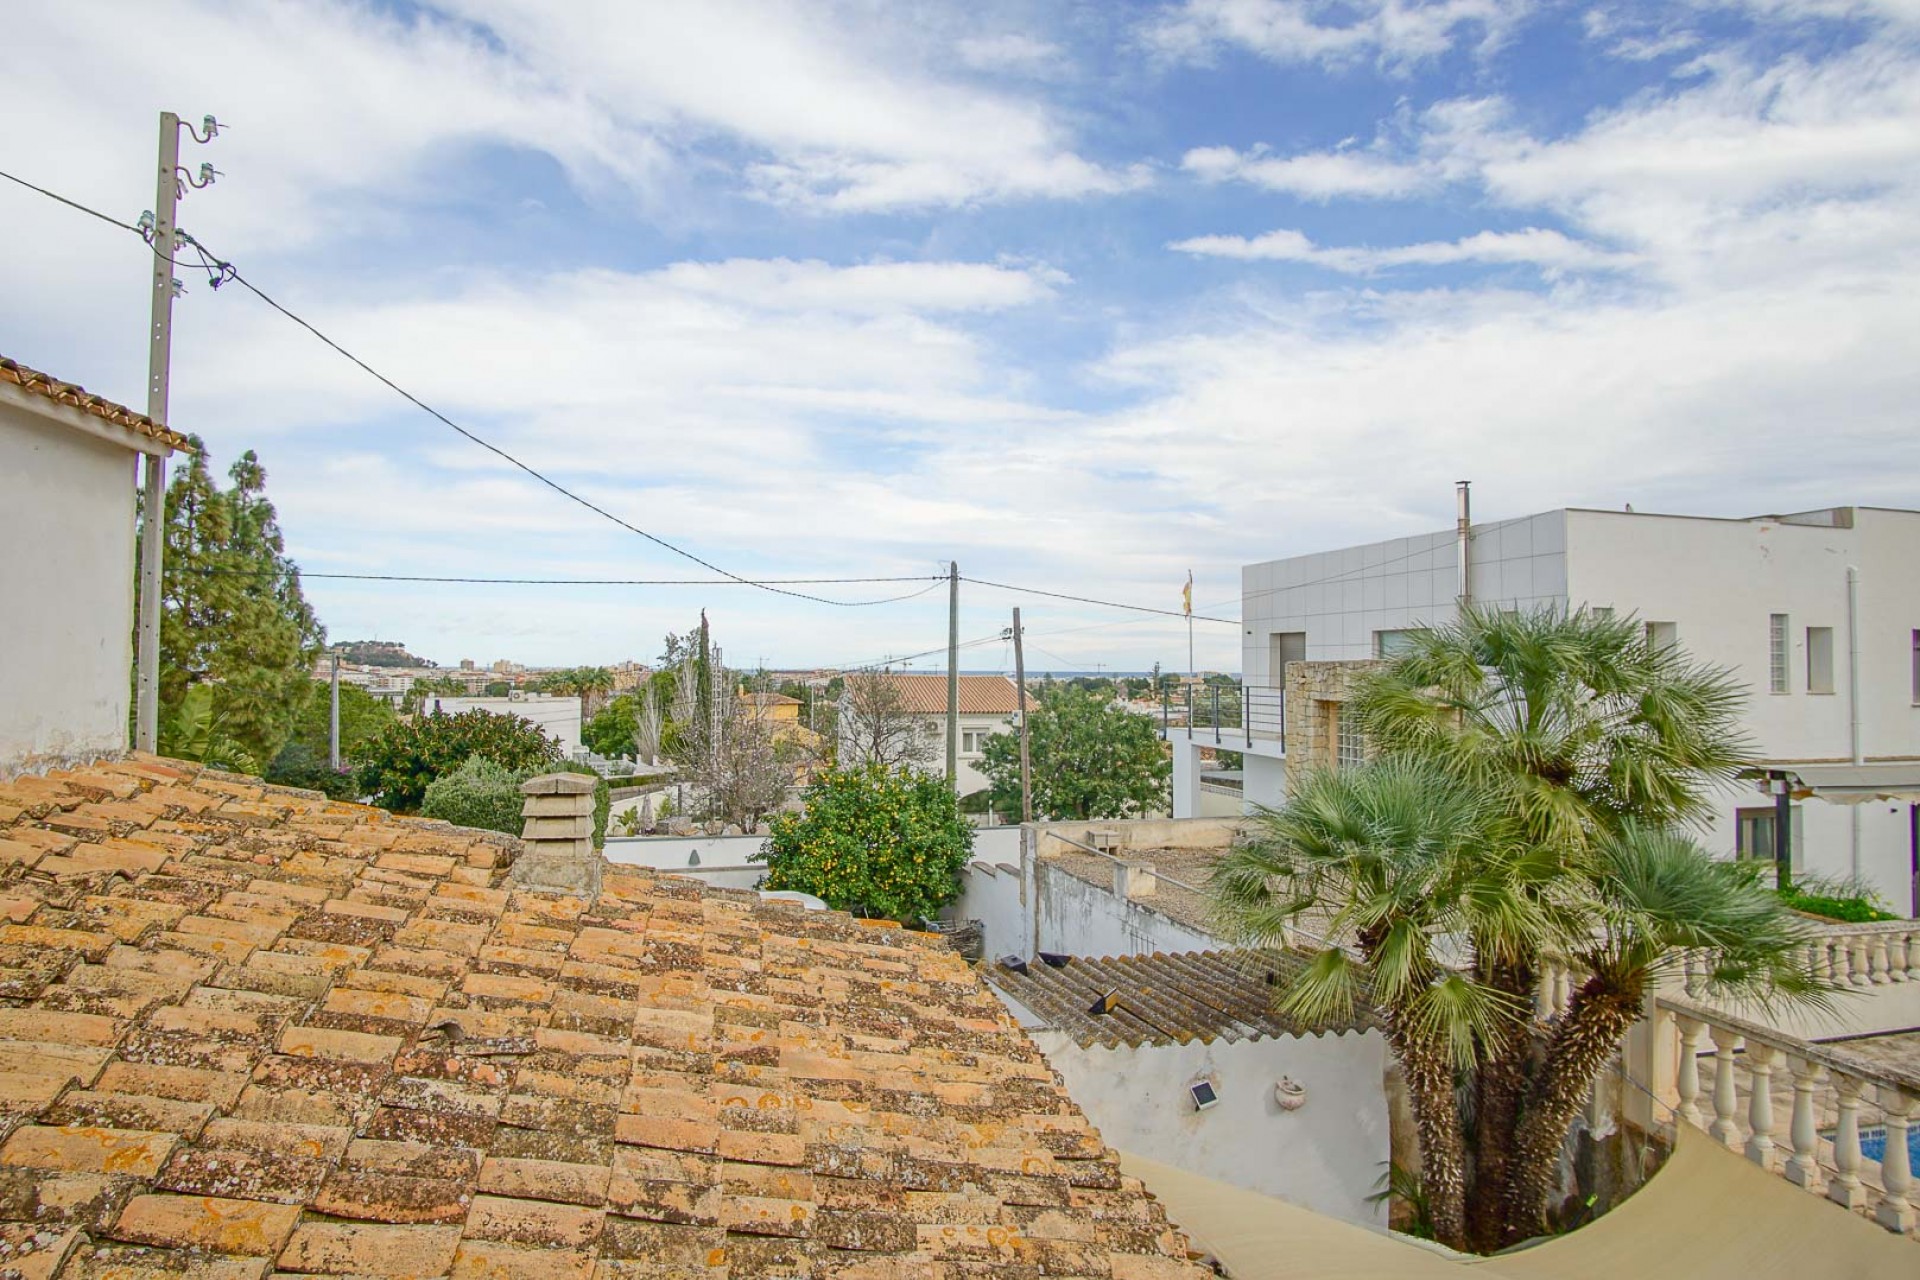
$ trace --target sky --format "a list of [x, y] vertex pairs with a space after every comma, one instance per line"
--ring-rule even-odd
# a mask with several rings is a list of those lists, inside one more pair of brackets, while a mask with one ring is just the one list
[[[419, 411], [243, 291], [188, 271], [175, 314], [171, 425], [202, 436], [218, 468], [255, 449], [313, 604], [335, 639], [394, 638], [431, 659], [567, 664], [651, 658], [705, 609], [732, 664], [853, 665], [940, 648], [947, 636], [945, 573], [1173, 610], [1191, 572], [1200, 668], [1238, 669], [1241, 564], [1450, 526], [1455, 479], [1472, 479], [1478, 519], [1571, 505], [1736, 516], [1847, 503], [1920, 507], [1920, 0], [1705, 0], [1583, 5], [1535, 0], [1263, 0], [636, 4], [625, 0], [149, 0], [137, 22], [108, 0], [12, 0], [9, 22], [27, 51], [0, 80], [0, 168], [129, 221], [151, 205], [157, 112], [217, 116], [228, 131], [182, 154], [220, 177], [181, 202], [180, 224], [276, 299], [461, 425], [628, 523], [744, 578], [902, 577], [916, 581], [798, 587], [835, 605], [745, 587], [461, 585], [321, 579], [323, 573], [556, 578], [713, 578], [712, 572], [575, 504]], [[0, 182], [0, 353], [138, 408], [144, 404], [148, 250], [134, 237]], [[1183, 622], [964, 583], [962, 667], [1009, 668], [1009, 608], [1022, 606], [1030, 669], [1187, 667]]]

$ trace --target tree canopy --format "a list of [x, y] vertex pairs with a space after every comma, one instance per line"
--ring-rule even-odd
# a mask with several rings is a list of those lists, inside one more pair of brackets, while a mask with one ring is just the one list
[[[217, 724], [221, 737], [258, 769], [274, 758], [288, 739], [310, 693], [309, 670], [324, 641], [324, 631], [302, 594], [298, 568], [287, 556], [274, 507], [265, 495], [266, 473], [253, 451], [246, 452], [229, 468], [230, 487], [223, 490], [211, 476], [204, 448], [196, 437], [185, 465], [176, 470], [165, 494], [165, 566], [161, 610], [160, 698], [163, 750], [181, 754], [203, 748], [204, 737], [178, 730], [189, 724]], [[209, 689], [188, 709], [188, 693], [197, 688]]]
[[359, 784], [376, 805], [402, 812], [417, 812], [429, 787], [438, 777], [452, 772], [477, 755], [509, 772], [521, 773], [559, 766], [563, 757], [559, 745], [532, 723], [519, 717], [475, 710], [449, 715], [425, 714], [391, 724], [362, 746], [356, 756]]
[[[1222, 926], [1245, 942], [1277, 945], [1300, 913], [1313, 911], [1332, 940], [1279, 996], [1287, 1009], [1312, 1018], [1368, 998], [1384, 1013], [1389, 1045], [1405, 1074], [1422, 1145], [1422, 1190], [1437, 1239], [1487, 1253], [1550, 1228], [1564, 1142], [1594, 1081], [1636, 1019], [1652, 983], [1692, 956], [1710, 989], [1758, 999], [1821, 1000], [1824, 990], [1803, 967], [1805, 936], [1793, 917], [1740, 866], [1713, 860], [1681, 827], [1744, 759], [1739, 692], [1730, 675], [1649, 641], [1636, 622], [1593, 615], [1469, 610], [1457, 624], [1415, 635], [1407, 650], [1365, 680], [1352, 707], [1369, 741], [1369, 763], [1310, 775], [1279, 810], [1262, 813], [1213, 877]], [[1537, 1015], [1534, 994], [1550, 962], [1573, 966], [1576, 986], [1565, 1012]]]
[[953, 792], [943, 780], [910, 768], [874, 764], [851, 770], [826, 769], [805, 791], [805, 813], [780, 815], [772, 821], [772, 835], [754, 859], [769, 863], [767, 888], [799, 890], [821, 898], [834, 908], [909, 923], [930, 919], [959, 892], [959, 875], [971, 855], [974, 828], [961, 816]]
[[[1049, 819], [1119, 819], [1165, 812], [1170, 805], [1171, 761], [1151, 718], [1114, 707], [1106, 694], [1055, 683], [1045, 685], [1029, 706], [1030, 770], [1034, 813]], [[978, 769], [992, 781], [992, 805], [998, 811], [1019, 813], [1021, 794], [1019, 741], [1017, 730], [988, 737]]]

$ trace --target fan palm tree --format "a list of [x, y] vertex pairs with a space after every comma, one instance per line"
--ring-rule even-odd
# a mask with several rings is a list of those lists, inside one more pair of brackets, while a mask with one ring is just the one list
[[[1791, 916], [1741, 868], [1716, 863], [1678, 829], [1705, 814], [1709, 798], [1747, 759], [1737, 721], [1743, 693], [1728, 674], [1649, 641], [1635, 622], [1591, 614], [1468, 612], [1456, 624], [1418, 634], [1409, 649], [1363, 682], [1354, 706], [1375, 757], [1368, 767], [1309, 779], [1283, 810], [1261, 817], [1215, 879], [1223, 918], [1248, 940], [1274, 942], [1297, 913], [1319, 903], [1357, 940], [1411, 1092], [1425, 1151], [1422, 1157], [1437, 1238], [1484, 1252], [1541, 1230], [1557, 1180], [1559, 1150], [1593, 1081], [1640, 1013], [1647, 993], [1682, 951], [1701, 954], [1712, 986], [1737, 997], [1820, 999], [1824, 992], [1796, 965], [1802, 940]], [[1303, 1012], [1359, 980], [1324, 953], [1284, 998]], [[1532, 996], [1547, 960], [1571, 961], [1580, 980], [1566, 1012], [1536, 1018]], [[1397, 990], [1438, 1023], [1419, 1040], [1396, 1028], [1412, 1013], [1391, 1003]], [[1436, 1047], [1445, 1045], [1457, 1092], [1433, 1081]], [[1385, 792], [1395, 796], [1396, 820], [1379, 815]], [[1380, 950], [1399, 930], [1426, 936]], [[1392, 881], [1359, 868], [1397, 867]], [[1479, 816], [1462, 827], [1463, 806]]]
[[1459, 953], [1512, 962], [1539, 946], [1552, 927], [1540, 895], [1526, 890], [1536, 872], [1492, 792], [1464, 786], [1433, 762], [1410, 756], [1388, 759], [1365, 769], [1311, 774], [1284, 808], [1257, 814], [1248, 835], [1213, 872], [1218, 923], [1230, 936], [1253, 945], [1283, 945], [1302, 912], [1325, 913], [1329, 936], [1355, 938], [1354, 946], [1326, 945], [1280, 997], [1284, 1010], [1308, 1022], [1345, 1016], [1357, 999], [1370, 999], [1383, 1018], [1387, 1041], [1406, 1078], [1422, 1149], [1422, 1181], [1436, 1238], [1457, 1248], [1465, 1243], [1468, 1172], [1454, 1079], [1484, 1061], [1486, 1045], [1501, 1042], [1525, 1015], [1520, 1003], [1493, 984], [1472, 981]]

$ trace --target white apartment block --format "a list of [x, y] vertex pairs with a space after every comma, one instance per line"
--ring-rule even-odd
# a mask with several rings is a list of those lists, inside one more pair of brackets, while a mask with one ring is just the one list
[[505, 697], [466, 697], [428, 694], [423, 700], [422, 713], [429, 714], [436, 712], [451, 715], [474, 710], [526, 719], [555, 741], [570, 758], [582, 749], [582, 705], [579, 697], [517, 692]]
[[[1608, 609], [1643, 620], [1652, 634], [1701, 660], [1731, 669], [1750, 689], [1745, 727], [1764, 766], [1807, 766], [1806, 782], [1863, 765], [1872, 786], [1823, 790], [1793, 802], [1793, 863], [1805, 873], [1860, 878], [1901, 912], [1914, 912], [1920, 843], [1913, 800], [1920, 797], [1920, 511], [1841, 507], [1795, 514], [1731, 519], [1572, 509], [1472, 525], [1466, 548], [1468, 593], [1475, 602], [1510, 608]], [[1256, 709], [1243, 743], [1227, 729], [1223, 746], [1246, 752], [1246, 800], [1272, 804], [1284, 797], [1284, 758], [1277, 729], [1265, 732], [1257, 701], [1280, 684], [1286, 662], [1367, 659], [1390, 654], [1401, 633], [1457, 617], [1461, 538], [1449, 530], [1254, 564], [1243, 567], [1243, 673]], [[1702, 841], [1724, 856], [1772, 857], [1775, 802], [1753, 783], [1722, 794]], [[1175, 731], [1176, 816], [1197, 812], [1197, 748], [1214, 744], [1210, 730]]]

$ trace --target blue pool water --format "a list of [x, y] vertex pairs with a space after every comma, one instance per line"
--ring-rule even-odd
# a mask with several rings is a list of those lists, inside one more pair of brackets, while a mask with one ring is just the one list
[[[1878, 1162], [1883, 1159], [1886, 1149], [1887, 1134], [1884, 1128], [1864, 1129], [1860, 1130], [1860, 1143], [1862, 1155]], [[1910, 1127], [1907, 1134], [1907, 1144], [1910, 1167], [1920, 1168], [1920, 1127]]]

